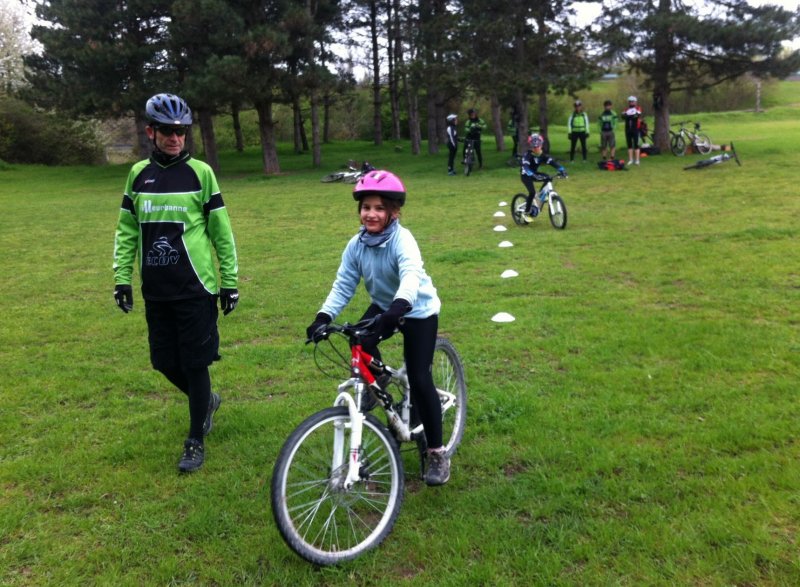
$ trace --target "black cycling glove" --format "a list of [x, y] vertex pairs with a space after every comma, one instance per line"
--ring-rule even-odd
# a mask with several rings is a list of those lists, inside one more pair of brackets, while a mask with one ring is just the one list
[[400, 320], [412, 307], [408, 301], [398, 298], [393, 301], [388, 310], [378, 316], [374, 329], [372, 334], [362, 339], [362, 345], [366, 347], [375, 347], [382, 340], [387, 339], [393, 335], [400, 322]]
[[227, 315], [235, 309], [238, 304], [239, 298], [239, 294], [238, 289], [232, 288], [221, 288], [219, 295], [221, 308], [223, 311], [223, 315]]
[[131, 311], [133, 307], [133, 303], [132, 286], [125, 284], [119, 284], [115, 286], [114, 297], [116, 303], [123, 312], [127, 313]]
[[307, 327], [306, 331], [307, 339], [316, 343], [325, 338], [321, 331], [333, 320], [327, 313], [319, 312], [312, 323]]

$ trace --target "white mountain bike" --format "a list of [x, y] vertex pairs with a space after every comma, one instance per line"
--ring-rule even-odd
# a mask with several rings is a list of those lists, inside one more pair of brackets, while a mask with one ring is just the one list
[[[423, 469], [427, 448], [422, 424], [416, 424], [405, 366], [394, 370], [363, 351], [360, 340], [374, 328], [375, 318], [355, 324], [328, 324], [320, 334], [325, 337], [315, 345], [315, 360], [320, 353], [325, 360], [349, 368], [351, 377], [340, 384], [334, 405], [310, 416], [295, 429], [284, 443], [274, 467], [271, 486], [271, 505], [276, 524], [287, 545], [303, 558], [317, 565], [332, 565], [353, 559], [380, 544], [391, 531], [401, 508], [404, 494], [404, 469], [399, 444], [415, 440]], [[444, 445], [448, 456], [454, 454], [463, 436], [466, 420], [466, 388], [463, 366], [456, 350], [447, 339], [439, 337], [436, 342], [432, 371], [442, 408]], [[387, 414], [385, 423], [369, 411], [377, 400]], [[346, 356], [342, 340], [347, 340], [350, 356]], [[317, 359], [317, 365], [323, 373], [327, 373]]]
[[[554, 177], [548, 175], [544, 181], [542, 186], [539, 192], [536, 196], [540, 201], [542, 209], [546, 203], [547, 205], [549, 216], [552, 226], [557, 229], [565, 229], [567, 222], [567, 209], [563, 200], [554, 189], [553, 183]], [[516, 224], [524, 227], [530, 223], [526, 214], [527, 210], [527, 194], [519, 193], [513, 197], [511, 206], [512, 216]]]

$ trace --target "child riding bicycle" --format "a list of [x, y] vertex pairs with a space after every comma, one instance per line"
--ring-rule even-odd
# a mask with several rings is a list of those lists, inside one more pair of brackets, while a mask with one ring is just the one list
[[527, 141], [527, 149], [521, 160], [521, 180], [528, 192], [528, 197], [526, 201], [526, 209], [525, 220], [530, 223], [539, 213], [539, 206], [536, 200], [536, 191], [534, 181], [546, 181], [548, 176], [538, 173], [538, 168], [544, 164], [550, 165], [556, 169], [561, 176], [566, 176], [566, 172], [563, 166], [550, 156], [543, 153], [544, 140], [541, 135], [535, 133], [528, 136]]
[[389, 171], [377, 170], [370, 172], [359, 180], [353, 191], [362, 225], [360, 231], [347, 243], [331, 290], [316, 317], [306, 331], [308, 338], [316, 341], [320, 336], [319, 332], [339, 314], [353, 297], [362, 278], [372, 301], [360, 320], [378, 317], [374, 334], [362, 340], [362, 349], [380, 360], [381, 356], [377, 346], [380, 341], [391, 337], [398, 327], [404, 338], [404, 355], [412, 400], [423, 426], [428, 447], [427, 456], [428, 465], [424, 477], [426, 484], [432, 486], [445, 484], [450, 478], [450, 461], [443, 446], [442, 409], [431, 371], [438, 328], [438, 316], [441, 304], [432, 281], [425, 271], [418, 246], [410, 231], [400, 225], [399, 216], [406, 199], [406, 190], [400, 179]]

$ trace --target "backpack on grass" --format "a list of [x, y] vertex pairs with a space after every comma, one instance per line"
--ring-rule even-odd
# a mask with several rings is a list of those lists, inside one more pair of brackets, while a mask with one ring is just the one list
[[613, 171], [622, 170], [626, 170], [625, 165], [625, 161], [621, 159], [614, 160], [598, 161], [598, 168], [601, 170]]

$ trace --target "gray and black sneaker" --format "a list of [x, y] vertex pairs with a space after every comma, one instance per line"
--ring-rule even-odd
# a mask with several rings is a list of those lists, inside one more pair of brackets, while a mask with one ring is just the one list
[[178, 465], [179, 471], [183, 473], [193, 472], [200, 468], [204, 462], [204, 446], [202, 442], [195, 439], [189, 438], [184, 442], [184, 451]]
[[221, 403], [221, 397], [212, 391], [207, 413], [203, 427], [203, 437], [207, 436], [213, 428], [213, 417], [215, 413], [219, 408]]
[[425, 483], [429, 486], [438, 486], [447, 483], [450, 477], [450, 460], [443, 447], [439, 449], [428, 449], [427, 456], [427, 468], [424, 477]]

